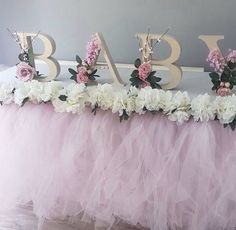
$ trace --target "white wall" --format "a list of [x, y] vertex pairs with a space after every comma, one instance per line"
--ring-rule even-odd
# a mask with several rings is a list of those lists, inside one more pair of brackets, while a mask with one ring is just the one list
[[[219, 44], [225, 52], [229, 48], [236, 48], [236, 0], [119, 0], [14, 0], [0, 0], [0, 63], [14, 65], [17, 60], [18, 48], [7, 33], [6, 28], [14, 30], [31, 31], [41, 31], [50, 34], [56, 40], [57, 46], [56, 58], [61, 59], [73, 60], [76, 53], [82, 56], [86, 53], [84, 46], [92, 33], [98, 31], [103, 32], [113, 57], [116, 62], [130, 63], [138, 56], [138, 43], [133, 34], [140, 32], [146, 32], [148, 25], [154, 33], [162, 33], [167, 27], [171, 27], [170, 35], [174, 36], [182, 45], [182, 54], [178, 64], [189, 66], [201, 66], [206, 65], [205, 61], [208, 51], [202, 42], [198, 39], [198, 35], [203, 34], [225, 34], [225, 40]], [[162, 48], [158, 49], [161, 56], [166, 56], [168, 49]]]

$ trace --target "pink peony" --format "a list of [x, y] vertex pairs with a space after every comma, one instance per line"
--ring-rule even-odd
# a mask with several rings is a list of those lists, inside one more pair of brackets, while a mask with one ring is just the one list
[[142, 64], [141, 64], [138, 69], [139, 73], [139, 78], [144, 81], [146, 80], [148, 76], [152, 69], [152, 67], [150, 63], [151, 62], [146, 62]]
[[225, 87], [221, 87], [217, 90], [217, 94], [220, 96], [228, 96], [231, 92], [231, 90], [229, 88]]
[[34, 68], [25, 62], [20, 62], [17, 66], [16, 77], [19, 79], [23, 81], [29, 81], [33, 79], [33, 77], [37, 75], [35, 68]]
[[226, 57], [227, 62], [235, 63], [236, 61], [236, 50], [229, 50], [229, 52]]
[[207, 61], [211, 64], [209, 65], [215, 69], [215, 71], [223, 72], [225, 64], [225, 60], [222, 56], [219, 50], [217, 49], [216, 49], [212, 51], [211, 50], [208, 56]]
[[82, 66], [83, 67], [79, 67], [78, 70], [77, 78], [77, 82], [82, 83], [88, 83], [89, 79], [88, 80], [87, 70], [86, 68]]

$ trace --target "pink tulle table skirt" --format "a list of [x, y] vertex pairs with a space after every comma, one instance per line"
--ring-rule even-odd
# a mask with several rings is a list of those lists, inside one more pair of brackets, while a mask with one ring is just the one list
[[138, 223], [153, 230], [182, 229], [203, 230], [231, 229], [236, 226], [236, 132], [224, 128], [216, 121], [205, 123], [196, 123], [191, 121], [179, 127], [164, 116], [147, 114], [142, 116], [134, 115], [127, 121], [120, 123], [118, 117], [110, 112], [98, 111], [96, 117], [88, 110], [79, 115], [74, 115], [66, 113], [56, 113], [50, 104], [35, 105], [26, 104], [21, 108], [15, 105], [4, 106], [0, 107], [0, 205], [0, 209], [9, 208], [31, 202], [35, 213], [39, 218], [64, 218], [68, 216], [75, 216], [82, 213], [111, 224], [116, 216], [134, 225]]

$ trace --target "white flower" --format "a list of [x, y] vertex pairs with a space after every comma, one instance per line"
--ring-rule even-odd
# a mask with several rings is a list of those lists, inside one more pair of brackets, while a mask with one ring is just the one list
[[[82, 112], [85, 107], [86, 97], [87, 97], [86, 88], [84, 84], [77, 84], [73, 83], [66, 86], [66, 87], [58, 91], [57, 95], [58, 95], [52, 102], [57, 112], [70, 112], [74, 114], [76, 113], [78, 114]], [[65, 96], [65, 100], [61, 101], [60, 96]]]
[[190, 113], [186, 111], [178, 111], [178, 110], [168, 115], [168, 118], [169, 120], [177, 122], [178, 125], [180, 125], [184, 123], [184, 122], [189, 120], [190, 116]]
[[112, 109], [112, 113], [116, 113], [118, 112], [120, 117], [122, 115], [124, 110], [126, 110], [127, 106], [128, 95], [126, 90], [121, 90], [115, 94], [114, 97], [113, 105]]
[[39, 81], [34, 80], [30, 82], [26, 82], [25, 84], [28, 84], [30, 88], [30, 91], [28, 96], [30, 101], [36, 103], [40, 103], [42, 102], [40, 94], [41, 95], [43, 93], [44, 83], [39, 82]]
[[173, 97], [173, 101], [174, 107], [178, 109], [179, 110], [188, 110], [190, 106], [191, 101], [189, 96], [187, 92], [182, 92], [178, 91]]
[[57, 97], [59, 96], [59, 92], [63, 87], [62, 83], [57, 81], [50, 81], [52, 82], [48, 82], [44, 83], [44, 85], [42, 93], [40, 95], [40, 100], [44, 101], [42, 102], [46, 102], [52, 100], [53, 100]]
[[77, 113], [81, 113], [85, 107], [86, 95], [86, 86], [83, 84], [77, 84], [73, 83], [73, 84], [68, 85], [66, 89], [67, 91], [67, 106], [66, 111], [68, 112]]
[[88, 101], [94, 109], [95, 105], [96, 105], [102, 109], [103, 110], [105, 110], [112, 109], [113, 105], [114, 95], [114, 90], [112, 85], [109, 84], [99, 85], [95, 87], [88, 88], [88, 92], [89, 96]]
[[0, 103], [4, 104], [8, 104], [12, 103], [13, 99], [14, 101], [13, 91], [15, 87], [14, 85], [7, 83], [2, 83], [0, 86]]
[[212, 104], [211, 97], [207, 94], [203, 94], [205, 95], [199, 95], [191, 101], [191, 113], [194, 119], [194, 121], [198, 121], [200, 120], [201, 122], [215, 119], [215, 110], [213, 105]]
[[224, 97], [217, 97], [213, 103], [214, 108], [215, 107], [217, 115], [217, 117], [220, 121], [223, 124], [227, 124], [233, 121], [236, 115], [236, 96], [234, 95], [230, 96]]
[[28, 99], [30, 94], [31, 89], [30, 82], [19, 82], [18, 86], [17, 86], [15, 91], [14, 94], [14, 101], [17, 105], [21, 106], [25, 99]]

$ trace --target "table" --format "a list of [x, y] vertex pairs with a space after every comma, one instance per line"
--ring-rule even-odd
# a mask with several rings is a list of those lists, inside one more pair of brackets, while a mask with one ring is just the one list
[[37, 105], [26, 103], [22, 108], [15, 105], [5, 105], [0, 108], [1, 121], [0, 126], [0, 200], [1, 204], [0, 211], [8, 210], [18, 205], [26, 205], [32, 202], [34, 214], [39, 217], [39, 223], [45, 219], [63, 218], [80, 214], [84, 219], [88, 216], [95, 217], [98, 223], [104, 222], [112, 225], [116, 219], [121, 219], [133, 225], [139, 224], [152, 230], [173, 229], [188, 229], [192, 230], [209, 229], [230, 229], [236, 226], [236, 137], [236, 133], [229, 129], [225, 129], [216, 121], [201, 123], [190, 121], [180, 126], [168, 120], [164, 115], [158, 114], [133, 115], [130, 120], [120, 123], [116, 116], [108, 111], [98, 111], [96, 117], [88, 109], [80, 115], [74, 115], [66, 113], [55, 113], [50, 103]]

